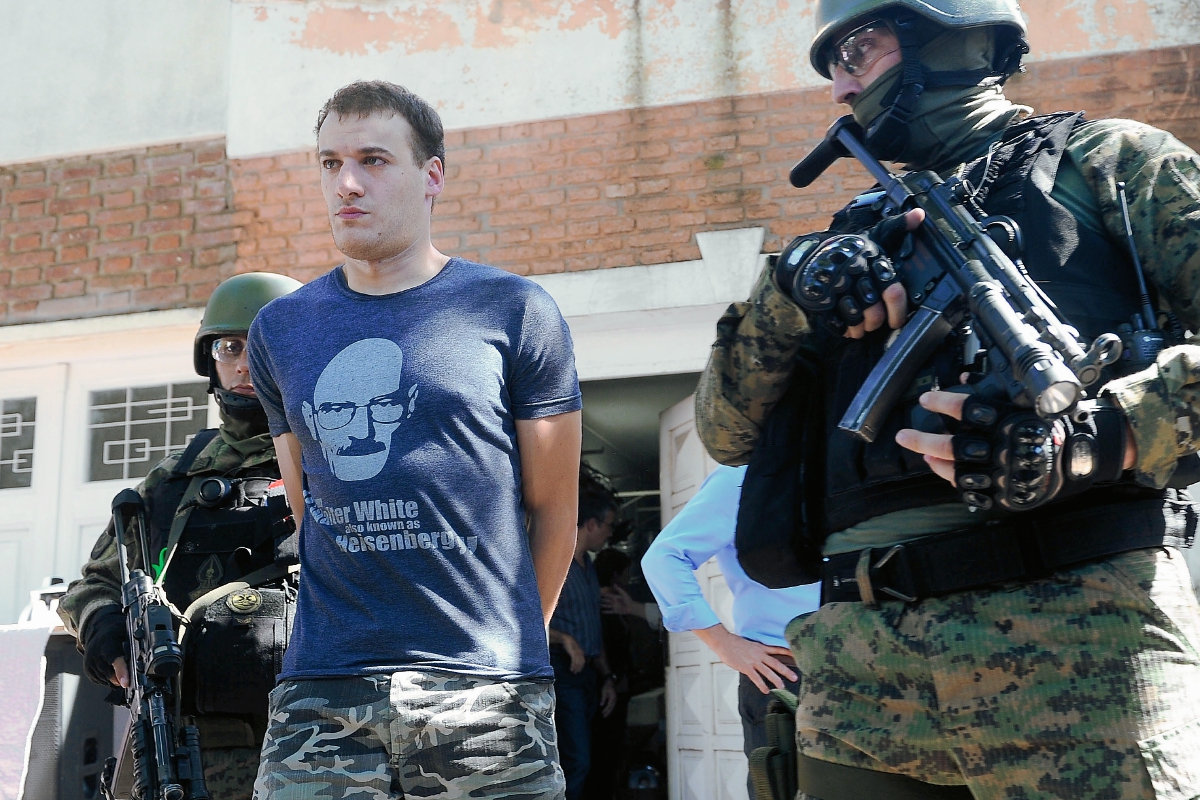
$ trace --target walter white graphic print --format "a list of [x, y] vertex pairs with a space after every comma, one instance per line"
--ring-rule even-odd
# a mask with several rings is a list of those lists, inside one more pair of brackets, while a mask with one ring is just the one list
[[415, 409], [418, 387], [414, 384], [406, 388], [402, 385], [403, 352], [395, 342], [380, 338], [371, 338], [356, 342], [342, 350], [325, 367], [315, 385], [312, 402], [303, 402], [302, 412], [310, 434], [317, 441], [333, 475], [343, 482], [368, 480], [375, 477], [383, 470], [391, 451], [393, 436], [402, 423]]
[[354, 676], [417, 668], [504, 680], [552, 679], [540, 598], [525, 528], [517, 432], [518, 422], [578, 411], [582, 406], [568, 329], [550, 295], [531, 281], [495, 268], [452, 258], [437, 276], [416, 287], [388, 295], [364, 295], [350, 290], [340, 267], [265, 306], [251, 326], [248, 348], [252, 378], [268, 417], [273, 438], [293, 434], [300, 449], [305, 507], [298, 517], [303, 580], [281, 680]]

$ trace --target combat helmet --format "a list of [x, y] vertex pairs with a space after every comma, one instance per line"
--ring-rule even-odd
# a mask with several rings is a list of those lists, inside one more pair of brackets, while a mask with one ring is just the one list
[[224, 335], [246, 335], [257, 312], [270, 301], [293, 291], [302, 285], [299, 281], [284, 275], [260, 272], [251, 272], [231, 277], [220, 284], [213, 292], [206, 305], [201, 325], [194, 339], [193, 360], [196, 373], [209, 378], [209, 390], [214, 396], [222, 410], [232, 418], [250, 421], [265, 421], [265, 414], [257, 398], [240, 395], [224, 390], [218, 381], [211, 352], [212, 340]]
[[[824, 78], [831, 79], [829, 52], [835, 36], [877, 19], [886, 20], [896, 33], [902, 56], [901, 79], [884, 105], [886, 109], [866, 132], [868, 145], [878, 158], [889, 160], [902, 150], [918, 98], [925, 89], [1003, 83], [1019, 70], [1022, 56], [1029, 52], [1026, 25], [1017, 0], [817, 0], [814, 11], [815, 35], [810, 50], [810, 63]], [[975, 70], [933, 71], [921, 64], [919, 53], [922, 46], [947, 29], [961, 30], [995, 25], [997, 29], [995, 53], [991, 69]]]

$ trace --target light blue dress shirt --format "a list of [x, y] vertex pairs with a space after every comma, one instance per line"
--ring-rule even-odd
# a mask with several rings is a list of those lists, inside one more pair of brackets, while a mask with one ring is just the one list
[[642, 559], [642, 571], [661, 609], [664, 627], [673, 633], [715, 626], [720, 620], [704, 598], [694, 572], [714, 555], [733, 597], [733, 634], [769, 645], [787, 647], [782, 633], [787, 623], [799, 614], [815, 610], [819, 605], [820, 583], [798, 587], [772, 590], [750, 579], [737, 560], [734, 539], [741, 487], [747, 468], [719, 466], [706, 480], [698, 492], [658, 535]]

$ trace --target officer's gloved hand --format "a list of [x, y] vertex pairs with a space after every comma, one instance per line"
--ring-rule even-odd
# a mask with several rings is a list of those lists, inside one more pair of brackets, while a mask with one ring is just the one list
[[1082, 402], [1074, 413], [1048, 421], [1029, 410], [972, 394], [963, 405], [962, 420], [952, 440], [956, 484], [965, 503], [971, 508], [988, 509], [998, 506], [1009, 511], [1024, 511], [1086, 490], [1096, 483], [1117, 481], [1123, 472], [1125, 416], [1115, 405], [1103, 400]]
[[90, 681], [111, 688], [115, 675], [112, 663], [120, 658], [128, 659], [128, 636], [124, 614], [115, 606], [107, 606], [95, 612], [89, 620], [85, 629], [80, 632], [80, 639], [83, 644], [84, 654], [83, 660], [84, 670]]
[[778, 286], [806, 311], [814, 324], [840, 336], [847, 328], [863, 324], [865, 309], [882, 301], [884, 290], [899, 279], [888, 253], [900, 248], [909, 227], [904, 214], [886, 219], [869, 232], [861, 234], [837, 234], [822, 232], [799, 237], [783, 249], [776, 263], [775, 275]]

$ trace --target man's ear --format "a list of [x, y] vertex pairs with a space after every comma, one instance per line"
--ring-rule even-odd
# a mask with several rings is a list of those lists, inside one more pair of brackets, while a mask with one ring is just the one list
[[445, 184], [444, 165], [441, 159], [437, 155], [430, 158], [425, 167], [426, 180], [425, 187], [425, 196], [429, 198], [435, 198], [443, 192]]

